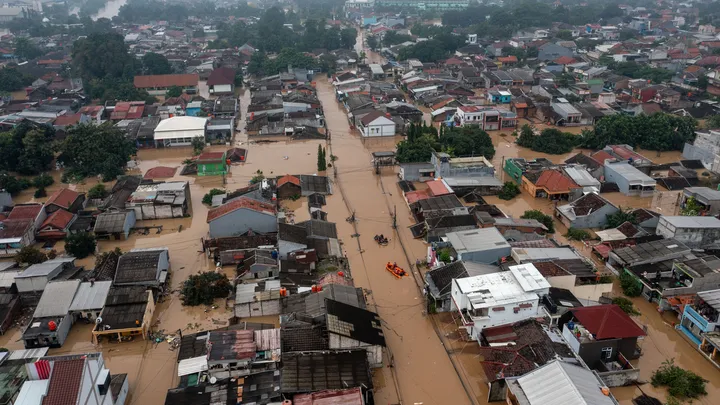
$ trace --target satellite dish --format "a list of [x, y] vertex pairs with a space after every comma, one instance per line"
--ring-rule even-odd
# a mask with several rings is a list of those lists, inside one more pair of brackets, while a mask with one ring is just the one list
[[217, 382], [217, 378], [213, 376], [213, 377], [210, 378], [210, 382], [211, 384], [215, 384]]
[[95, 321], [96, 324], [98, 324], [102, 323], [102, 319], [101, 317], [97, 317]]

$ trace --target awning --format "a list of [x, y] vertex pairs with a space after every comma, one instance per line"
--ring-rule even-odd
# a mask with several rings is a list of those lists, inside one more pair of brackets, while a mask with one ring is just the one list
[[186, 359], [181, 360], [178, 365], [178, 378], [186, 375], [195, 374], [199, 373], [203, 371], [207, 371], [208, 367], [206, 356], [202, 356], [198, 357]]

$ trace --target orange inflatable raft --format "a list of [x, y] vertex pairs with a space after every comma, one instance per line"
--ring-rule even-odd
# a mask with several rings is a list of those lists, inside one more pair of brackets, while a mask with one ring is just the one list
[[408, 276], [408, 274], [405, 270], [398, 266], [394, 263], [388, 262], [386, 265], [386, 270], [392, 274], [394, 276], [399, 279], [405, 276]]

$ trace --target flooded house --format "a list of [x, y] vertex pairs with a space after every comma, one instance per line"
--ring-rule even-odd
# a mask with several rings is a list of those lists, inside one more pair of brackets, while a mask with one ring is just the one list
[[209, 210], [207, 216], [207, 222], [209, 225], [209, 234], [211, 238], [228, 237], [242, 235], [250, 231], [261, 233], [268, 233], [277, 232], [278, 226], [276, 217], [277, 213], [275, 206], [271, 204], [259, 201], [246, 197], [240, 197], [226, 202], [218, 207]]
[[42, 357], [35, 361], [26, 363], [26, 371], [27, 379], [22, 385], [16, 404], [54, 404], [77, 403], [104, 405], [123, 405], [126, 401], [129, 389], [129, 382], [126, 374], [112, 374], [106, 366], [102, 353], [88, 353]]
[[707, 347], [705, 335], [708, 334], [717, 333], [720, 329], [720, 290], [716, 289], [702, 292], [696, 294], [690, 303], [684, 305], [680, 321], [675, 328], [687, 336], [696, 346], [699, 350], [717, 364], [719, 359], [717, 359], [716, 353], [709, 353], [705, 351]]
[[26, 349], [42, 347], [60, 348], [69, 334], [70, 329], [74, 323], [74, 318], [70, 314], [70, 308], [76, 293], [80, 285], [80, 280], [49, 282], [45, 287], [34, 313], [31, 321], [23, 332], [22, 338]]
[[46, 219], [37, 230], [36, 234], [37, 240], [63, 240], [70, 232], [70, 228], [77, 218], [77, 215], [63, 209], [59, 209], [49, 214]]
[[143, 286], [133, 285], [125, 286], [112, 286], [109, 291], [103, 308], [99, 317], [96, 321], [92, 334], [93, 343], [97, 343], [104, 337], [111, 341], [115, 339], [119, 342], [140, 336], [145, 340], [150, 329], [155, 308], [155, 302], [152, 291]]
[[307, 249], [309, 245], [306, 228], [304, 226], [281, 223], [278, 226], [278, 248], [279, 258], [283, 260], [287, 259], [289, 253], [300, 250]]
[[201, 117], [176, 116], [167, 119], [161, 120], [155, 129], [153, 137], [154, 141], [155, 148], [184, 146], [191, 146], [192, 138], [198, 138], [206, 139], [206, 129], [208, 122], [207, 118]]
[[[160, 182], [148, 184], [140, 184], [130, 195], [125, 204], [124, 208], [135, 210], [136, 220], [168, 219], [173, 218], [183, 218], [191, 215], [190, 201], [191, 201], [189, 182], [185, 181], [173, 181], [169, 182]], [[124, 191], [119, 191], [119, 194], [125, 195]]]
[[466, 278], [484, 274], [499, 272], [500, 268], [496, 266], [458, 260], [434, 269], [427, 271], [424, 278], [426, 283], [429, 303], [435, 310], [435, 312], [447, 312], [452, 311], [451, 296], [451, 284], [454, 279]]
[[279, 280], [267, 280], [256, 283], [245, 283], [236, 285], [236, 295], [234, 309], [234, 316], [241, 318], [248, 318], [253, 317], [279, 315], [281, 312], [281, 292]]
[[32, 306], [37, 304], [42, 296], [47, 284], [54, 280], [60, 280], [68, 276], [77, 273], [79, 269], [74, 264], [75, 258], [71, 257], [67, 257], [48, 260], [42, 263], [31, 265], [15, 277], [15, 283], [23, 304], [23, 306]]
[[601, 275], [590, 261], [584, 258], [577, 258], [575, 259], [556, 259], [537, 261], [531, 262], [545, 278], [552, 287], [559, 288], [569, 291], [572, 295], [584, 302], [600, 302], [602, 298], [608, 296], [612, 293], [613, 285], [612, 280], [608, 278], [603, 279]]
[[580, 362], [569, 346], [563, 342], [558, 329], [545, 325], [534, 319], [527, 319], [513, 323], [486, 328], [482, 331], [479, 348], [482, 367], [488, 377], [489, 388], [488, 401], [503, 401], [507, 399], [507, 379], [522, 376], [556, 359], [571, 364], [581, 366]]
[[96, 216], [93, 232], [97, 239], [118, 240], [127, 240], [133, 227], [136, 225], [136, 215], [134, 210], [124, 210], [126, 211], [110, 212], [102, 212]]
[[603, 228], [607, 223], [607, 216], [618, 212], [619, 208], [598, 194], [593, 192], [584, 195], [569, 204], [556, 207], [554, 216], [560, 220], [567, 228], [585, 229], [590, 228]]
[[49, 215], [59, 210], [64, 210], [71, 213], [75, 213], [84, 208], [86, 203], [85, 194], [81, 193], [65, 188], [60, 188], [49, 197], [45, 204], [44, 208], [47, 215]]
[[164, 247], [158, 248], [135, 249], [123, 254], [119, 257], [113, 285], [118, 286], [140, 286], [154, 288], [158, 289], [163, 287], [166, 281], [170, 267], [169, 252], [168, 248]]
[[99, 317], [103, 308], [112, 285], [112, 281], [88, 281], [80, 283], [74, 298], [69, 308], [70, 314], [77, 320], [81, 319], [93, 322]]
[[290, 199], [299, 197], [302, 193], [301, 181], [297, 176], [286, 175], [279, 178], [276, 183], [276, 191], [278, 199]]
[[607, 182], [616, 183], [620, 192], [627, 196], [634, 196], [647, 197], [652, 196], [655, 191], [657, 182], [653, 179], [630, 164], [624, 161], [617, 161], [605, 160], [604, 166], [605, 178]]
[[524, 264], [509, 267], [509, 271], [500, 272], [453, 280], [451, 288], [452, 294], [453, 311], [458, 311], [463, 328], [471, 340], [478, 340], [484, 328], [501, 325], [539, 316], [542, 312], [540, 305], [541, 297], [548, 294], [550, 285], [533, 264]]
[[457, 260], [469, 261], [483, 264], [500, 263], [504, 257], [510, 256], [511, 248], [509, 244], [496, 227], [490, 228], [483, 228], [458, 232], [447, 233], [445, 237], [450, 246], [455, 253]]
[[612, 304], [601, 305], [570, 309], [560, 320], [559, 325], [562, 329], [562, 336], [572, 349], [591, 369], [596, 370], [607, 386], [611, 387], [622, 386], [637, 382], [640, 377], [640, 370], [633, 367], [629, 361], [640, 357], [641, 351], [638, 340], [646, 336], [646, 332], [626, 313], [619, 306]]
[[23, 247], [32, 245], [35, 241], [36, 235], [36, 230], [40, 227], [47, 217], [47, 215], [42, 204], [18, 204], [13, 207], [6, 219], [0, 221], [0, 256], [5, 257], [14, 257]]
[[569, 177], [559, 170], [553, 169], [546, 169], [539, 171], [529, 171], [524, 173], [522, 177], [522, 188], [533, 197], [546, 198], [553, 200], [568, 200], [572, 189], [581, 188]]
[[361, 348], [367, 352], [368, 363], [374, 368], [383, 367], [383, 349], [386, 345], [385, 339], [381, 325], [381, 319], [376, 313], [331, 299], [327, 299], [325, 305], [327, 315], [325, 321], [329, 339], [329, 349], [334, 350]]
[[[319, 388], [333, 390], [342, 390], [351, 387], [361, 387], [365, 390], [373, 390], [373, 381], [367, 359], [366, 351], [361, 349], [351, 349], [351, 350], [316, 352], [299, 352], [289, 353], [283, 356], [283, 370], [281, 374], [281, 393], [285, 395], [312, 393]], [[328, 373], [324, 370], [339, 370], [334, 373]]]
[[557, 360], [553, 360], [541, 367], [522, 376], [507, 379], [507, 403], [530, 405], [543, 405], [559, 401], [570, 403], [582, 403], [598, 405], [618, 405], [619, 403], [610, 391], [603, 380], [598, 377], [596, 373], [581, 366]]
[[216, 176], [228, 174], [228, 166], [226, 152], [204, 152], [198, 156], [196, 160], [198, 176]]
[[720, 214], [720, 190], [716, 190], [706, 187], [688, 187], [683, 190], [683, 198], [682, 196], [681, 206], [685, 206], [690, 198], [693, 198], [695, 202], [701, 206], [700, 212], [696, 215], [716, 215]]
[[657, 234], [669, 239], [673, 238], [691, 248], [701, 248], [720, 243], [720, 220], [711, 216], [666, 216], [664, 215], [660, 217], [656, 231]]

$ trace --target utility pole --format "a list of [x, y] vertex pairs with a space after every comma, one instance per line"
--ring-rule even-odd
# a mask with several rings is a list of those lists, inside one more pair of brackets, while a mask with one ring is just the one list
[[397, 229], [397, 216], [396, 205], [394, 205], [393, 214], [393, 222], [392, 227], [393, 229]]

